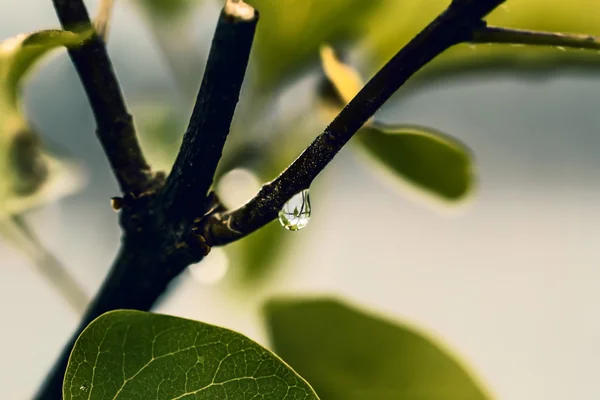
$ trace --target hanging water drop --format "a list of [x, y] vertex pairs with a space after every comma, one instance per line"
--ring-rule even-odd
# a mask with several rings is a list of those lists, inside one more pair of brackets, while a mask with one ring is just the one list
[[284, 205], [278, 214], [280, 222], [285, 229], [292, 231], [296, 231], [302, 229], [307, 226], [311, 216], [311, 208], [309, 194], [309, 190], [305, 189], [291, 197]]

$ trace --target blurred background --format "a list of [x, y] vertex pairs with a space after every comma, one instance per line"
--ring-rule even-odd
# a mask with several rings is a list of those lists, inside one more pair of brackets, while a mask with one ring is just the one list
[[[266, 345], [260, 303], [274, 293], [331, 294], [401, 321], [407, 321], [432, 334], [455, 351], [471, 367], [497, 398], [522, 400], [600, 397], [596, 364], [600, 353], [600, 276], [598, 246], [600, 239], [600, 134], [600, 76], [587, 68], [564, 68], [545, 74], [507, 72], [436, 79], [388, 102], [377, 115], [378, 120], [425, 125], [452, 134], [470, 147], [476, 159], [477, 185], [467, 201], [452, 207], [415, 200], [367, 165], [362, 154], [346, 148], [310, 188], [313, 214], [309, 227], [297, 233], [276, 227], [287, 243], [275, 260], [276, 266], [260, 284], [241, 285], [235, 262], [224, 268], [225, 252], [213, 251], [205, 263], [183, 274], [156, 310], [237, 330]], [[47, 138], [83, 163], [89, 183], [76, 194], [28, 212], [25, 218], [46, 247], [61, 261], [90, 297], [96, 292], [119, 246], [118, 214], [111, 209], [109, 199], [119, 192], [94, 133], [95, 125], [79, 81], [64, 50], [45, 61], [25, 86], [24, 105], [29, 121]], [[111, 20], [108, 47], [127, 99], [140, 127], [158, 125], [166, 103], [176, 108], [181, 128], [157, 144], [151, 135], [142, 139], [158, 165], [168, 164], [161, 152], [171, 145], [175, 150], [193, 102], [219, 9], [219, 2], [208, 2], [188, 15], [186, 39], [172, 52], [179, 52], [179, 67], [167, 63], [147, 17], [133, 1], [118, 1]], [[1, 399], [30, 399], [79, 319], [20, 251], [0, 240], [0, 340], [3, 350], [0, 360]], [[270, 116], [253, 127], [252, 134], [268, 142], [288, 162], [327, 124], [312, 107], [320, 74], [317, 62], [294, 77], [293, 83], [273, 93], [277, 107], [262, 111]], [[59, 26], [50, 1], [0, 0], [0, 37]], [[312, 117], [306, 131], [289, 140], [283, 132], [266, 135], [282, 120], [293, 120], [308, 113]], [[242, 127], [256, 100], [244, 93], [231, 139], [234, 143], [245, 135]], [[360, 51], [350, 51], [349, 60], [356, 60], [366, 77], [373, 72]], [[179, 81], [193, 82], [191, 94], [179, 89], [173, 71], [179, 68]], [[508, 8], [498, 11], [506, 21], [520, 10]], [[591, 9], [583, 1], [579, 17], [583, 22]], [[96, 10], [97, 1], [87, 1], [90, 11]], [[477, 55], [478, 47], [466, 49]]]

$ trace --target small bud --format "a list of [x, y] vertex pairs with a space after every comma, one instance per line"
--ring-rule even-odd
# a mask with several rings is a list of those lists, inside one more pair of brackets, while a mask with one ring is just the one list
[[111, 206], [114, 211], [118, 211], [123, 208], [124, 204], [124, 199], [120, 197], [114, 197], [112, 198], [111, 199]]

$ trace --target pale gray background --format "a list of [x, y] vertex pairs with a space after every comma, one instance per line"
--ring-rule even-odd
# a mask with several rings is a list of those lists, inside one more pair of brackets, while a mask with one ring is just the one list
[[[564, 74], [549, 80], [530, 82], [508, 76], [489, 81], [463, 80], [433, 87], [403, 101], [401, 109], [391, 104], [379, 114], [382, 119], [428, 124], [459, 136], [476, 151], [480, 181], [476, 197], [456, 215], [448, 216], [399, 196], [367, 170], [353, 152], [345, 151], [325, 173], [335, 189], [316, 186], [312, 192], [314, 218], [308, 228], [293, 237], [297, 242], [288, 256], [289, 267], [278, 276], [278, 291], [331, 293], [410, 322], [431, 332], [460, 353], [500, 399], [551, 400], [600, 398], [597, 363], [600, 355], [600, 276], [598, 244], [600, 240], [600, 159], [596, 155], [600, 150], [600, 76], [586, 77]], [[84, 192], [30, 215], [48, 246], [58, 254], [90, 294], [98, 287], [118, 246], [117, 215], [111, 211], [107, 200], [118, 192], [93, 132], [93, 121], [80, 86], [64, 53], [46, 66], [27, 89], [27, 108], [42, 130], [85, 159], [90, 167], [91, 183]], [[0, 242], [0, 347], [0, 399], [29, 399], [78, 319], [16, 252]], [[255, 304], [273, 288], [260, 293], [232, 296], [223, 286], [201, 286], [186, 274], [177, 291], [159, 310], [237, 329], [263, 343], [265, 338]], [[141, 22], [124, 1], [116, 10], [109, 48], [128, 98], [145, 89], [171, 85], [165, 68]], [[0, 38], [23, 32], [57, 25], [50, 0], [1, 0], [0, 5]], [[210, 14], [205, 30], [213, 30], [215, 13]]]

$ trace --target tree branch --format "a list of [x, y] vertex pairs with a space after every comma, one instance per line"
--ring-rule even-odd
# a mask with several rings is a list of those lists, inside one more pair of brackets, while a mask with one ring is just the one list
[[[228, 133], [247, 65], [259, 14], [251, 7], [238, 0], [227, 0], [218, 22], [205, 73], [196, 104], [174, 168], [163, 190], [154, 190], [143, 193], [133, 193], [113, 201], [113, 207], [121, 210], [121, 222], [124, 232], [122, 247], [117, 258], [99, 292], [89, 307], [75, 333], [63, 351], [37, 395], [37, 400], [57, 400], [61, 398], [63, 378], [71, 350], [78, 336], [89, 323], [105, 312], [116, 309], [134, 309], [148, 311], [165, 291], [170, 283], [189, 265], [200, 261], [209, 250], [202, 237], [192, 231], [196, 216], [204, 215], [211, 197], [207, 195]], [[103, 113], [102, 107], [114, 107], [113, 104], [95, 103]], [[103, 44], [97, 41], [105, 57], [108, 62]], [[105, 63], [94, 68], [110, 68], [110, 64]], [[113, 118], [120, 114], [107, 113], [104, 117]], [[88, 67], [95, 67], [86, 60], [80, 61]], [[94, 101], [105, 101], [105, 97], [99, 96]], [[105, 72], [94, 70], [94, 74], [105, 75]], [[67, 12], [74, 12], [68, 6]]]
[[63, 379], [71, 351], [77, 339], [83, 330], [95, 319], [106, 312], [117, 309], [132, 309], [148, 311], [167, 288], [170, 282], [177, 276], [191, 263], [197, 261], [184, 254], [173, 257], [173, 249], [165, 246], [164, 239], [153, 230], [149, 228], [148, 232], [137, 235], [126, 236], [124, 243], [110, 272], [102, 286], [97, 297], [91, 303], [81, 320], [75, 332], [61, 352], [55, 364], [43, 383], [34, 400], [62, 400]]
[[329, 125], [288, 168], [274, 180], [264, 185], [258, 194], [243, 206], [233, 211], [214, 213], [201, 221], [199, 228], [209, 245], [223, 245], [239, 239], [262, 227], [275, 218], [282, 207], [293, 195], [309, 187], [311, 183], [341, 149], [373, 114], [415, 73], [431, 60], [453, 45], [467, 41], [471, 38], [474, 30], [486, 24], [481, 19], [506, 0], [454, 0], [449, 7], [394, 56], [363, 88]]
[[488, 44], [495, 43], [532, 45], [539, 46], [553, 46], [566, 48], [583, 49], [591, 49], [600, 50], [600, 37], [589, 35], [546, 32], [516, 29], [488, 26], [475, 31], [470, 42], [475, 43], [484, 43]]
[[221, 14], [213, 40], [204, 76], [183, 142], [171, 173], [167, 180], [164, 193], [165, 207], [167, 215], [189, 221], [202, 216], [203, 207], [227, 138], [248, 62], [258, 18], [258, 12], [245, 3], [235, 0], [228, 0]]
[[[152, 187], [151, 170], [145, 159], [137, 139], [132, 118], [127, 109], [116, 77], [103, 40], [95, 34], [88, 42], [76, 49], [69, 49], [69, 54], [83, 85], [91, 106], [97, 125], [97, 135], [123, 193], [141, 193]], [[86, 9], [82, 0], [52, 0], [59, 19], [64, 29], [71, 30], [87, 29], [92, 26]]]

